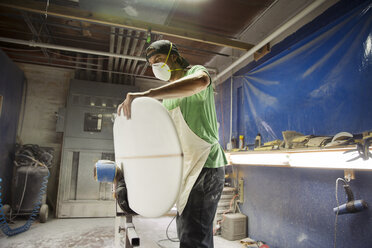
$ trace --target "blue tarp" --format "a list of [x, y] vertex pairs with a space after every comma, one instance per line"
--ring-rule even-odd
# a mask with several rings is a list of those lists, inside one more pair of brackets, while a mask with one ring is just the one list
[[[247, 143], [253, 143], [256, 135], [260, 133], [264, 142], [276, 139], [282, 139], [282, 131], [293, 130], [304, 134], [325, 135], [333, 135], [342, 131], [358, 133], [372, 129], [372, 4], [369, 0], [368, 3], [358, 7], [289, 47], [248, 72], [242, 70], [234, 75], [232, 79], [233, 98], [232, 115], [232, 136], [245, 135]], [[230, 138], [230, 96], [231, 78], [217, 87], [216, 108], [220, 126], [220, 142], [225, 148]]]

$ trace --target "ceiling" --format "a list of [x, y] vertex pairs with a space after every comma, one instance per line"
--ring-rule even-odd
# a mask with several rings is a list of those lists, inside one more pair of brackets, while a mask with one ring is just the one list
[[[75, 69], [77, 78], [87, 80], [126, 84], [133, 84], [133, 78], [139, 77], [154, 78], [151, 70], [145, 60], [143, 52], [150, 42], [160, 39], [168, 39], [177, 44], [181, 54], [192, 64], [205, 64], [217, 57], [228, 58], [232, 55], [223, 52], [226, 47], [239, 51], [248, 51], [253, 45], [238, 39], [244, 32], [261, 18], [266, 11], [282, 0], [148, 0], [73, 0], [5, 1], [1, 0], [0, 5], [0, 47], [13, 61]], [[301, 1], [305, 4], [299, 5], [293, 12], [299, 12], [308, 1]], [[213, 72], [215, 68], [208, 68]]]

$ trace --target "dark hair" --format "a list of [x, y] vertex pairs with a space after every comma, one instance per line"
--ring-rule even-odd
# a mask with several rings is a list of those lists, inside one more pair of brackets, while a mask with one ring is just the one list
[[173, 43], [168, 40], [160, 40], [153, 42], [146, 50], [146, 59], [148, 63], [150, 58], [151, 57], [157, 54], [165, 54], [167, 55], [168, 53], [177, 55], [177, 63], [179, 63], [183, 69], [184, 68], [185, 68], [189, 66], [189, 65], [188, 61], [181, 56], [178, 51], [177, 45]]

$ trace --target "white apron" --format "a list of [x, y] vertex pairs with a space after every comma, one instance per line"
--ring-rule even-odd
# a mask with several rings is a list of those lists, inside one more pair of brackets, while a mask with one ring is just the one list
[[189, 127], [185, 121], [179, 106], [169, 112], [174, 122], [180, 141], [184, 156], [183, 173], [181, 187], [179, 196], [177, 202], [177, 208], [180, 215], [181, 215], [186, 205], [190, 193], [192, 188], [196, 181], [209, 155], [211, 148], [213, 144], [208, 143], [195, 134]]

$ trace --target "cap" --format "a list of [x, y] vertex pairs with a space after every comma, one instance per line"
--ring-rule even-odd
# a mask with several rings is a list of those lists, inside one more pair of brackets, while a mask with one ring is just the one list
[[189, 65], [188, 61], [181, 56], [180, 55], [178, 51], [178, 49], [176, 45], [168, 40], [160, 40], [153, 42], [146, 50], [146, 59], [148, 63], [150, 58], [151, 57], [157, 54], [168, 54], [170, 49], [171, 49], [170, 54], [174, 54], [178, 55], [180, 59], [179, 64], [184, 68], [188, 67]]

